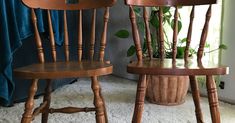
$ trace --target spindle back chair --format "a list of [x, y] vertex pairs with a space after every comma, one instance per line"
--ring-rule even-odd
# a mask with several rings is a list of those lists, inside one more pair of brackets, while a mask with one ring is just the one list
[[[104, 60], [106, 42], [107, 31], [109, 16], [109, 9], [115, 2], [115, 0], [22, 0], [23, 3], [31, 9], [31, 13], [35, 36], [35, 40], [38, 54], [39, 62], [34, 64], [15, 69], [13, 74], [17, 77], [24, 79], [32, 79], [32, 84], [30, 88], [28, 100], [25, 104], [25, 110], [23, 116], [21, 120], [22, 123], [30, 123], [34, 118], [38, 114], [42, 113], [42, 123], [48, 123], [48, 113], [68, 113], [85, 112], [96, 111], [96, 123], [108, 123], [104, 100], [101, 94], [101, 90], [98, 79], [97, 80], [98, 76], [106, 75], [111, 74], [113, 68], [109, 61]], [[91, 87], [93, 91], [94, 95], [94, 107], [79, 108], [75, 107], [66, 107], [58, 109], [50, 108], [51, 96], [51, 89], [52, 79], [65, 78], [75, 78], [78, 77], [91, 77]], [[51, 10], [64, 10], [64, 20], [63, 18], [64, 26], [64, 61], [57, 60], [57, 56], [56, 47], [53, 30], [51, 16]], [[51, 62], [47, 61], [46, 63], [44, 56], [43, 43], [40, 36], [38, 29], [37, 22], [37, 18], [34, 9], [42, 9], [47, 11], [48, 23], [49, 34], [50, 40], [50, 47], [53, 61]], [[74, 46], [71, 46], [69, 40], [69, 31], [67, 21], [67, 10], [78, 11], [78, 30], [77, 35], [78, 39], [76, 49], [77, 47], [77, 61], [70, 61], [70, 48]], [[34, 97], [37, 90], [37, 84], [40, 79], [47, 79], [47, 84], [43, 101], [41, 105], [33, 110], [34, 106]], [[99, 45], [99, 53], [95, 53], [94, 51], [97, 38], [96, 37], [96, 20], [97, 22], [96, 11], [97, 9], [101, 9], [104, 11], [103, 20], [103, 30], [99, 38], [101, 38]], [[91, 22], [91, 34], [83, 34], [83, 24], [82, 20], [83, 16], [83, 10], [87, 10], [92, 13]], [[83, 44], [84, 43], [83, 36], [90, 36], [89, 59], [83, 60]], [[95, 54], [98, 54], [99, 59], [95, 59]]]
[[[216, 0], [125, 0], [127, 6], [129, 6], [130, 12], [129, 14], [132, 26], [132, 32], [134, 44], [135, 44], [137, 60], [130, 63], [127, 67], [127, 72], [135, 74], [139, 74], [139, 80], [137, 88], [136, 97], [135, 107], [132, 122], [135, 123], [140, 123], [143, 111], [146, 89], [147, 86], [146, 75], [156, 75], [163, 76], [161, 75], [182, 76], [189, 76], [193, 98], [195, 106], [196, 117], [198, 123], [202, 123], [203, 119], [201, 110], [200, 105], [200, 96], [197, 82], [195, 76], [198, 75], [202, 75], [206, 76], [206, 81], [207, 89], [212, 121], [214, 123], [220, 123], [220, 116], [216, 86], [213, 75], [221, 75], [228, 74], [228, 67], [221, 65], [214, 65], [207, 62], [209, 61], [203, 62], [202, 58], [207, 37], [208, 33], [209, 23], [211, 15], [212, 4], [216, 4]], [[195, 10], [197, 9], [197, 5], [208, 5], [208, 9], [206, 13], [206, 17], [201, 36], [197, 53], [197, 60], [191, 62], [188, 58], [189, 54], [189, 49], [192, 35], [199, 32], [193, 32], [194, 14]], [[191, 11], [190, 20], [189, 24], [183, 24], [188, 26], [188, 33], [184, 35], [187, 36], [186, 47], [184, 53], [184, 59], [177, 59], [176, 56], [177, 52], [178, 28], [178, 24], [179, 14], [178, 7], [182, 7], [187, 6], [192, 8]], [[168, 59], [165, 58], [163, 23], [163, 7], [168, 6], [174, 7], [175, 10], [174, 15], [173, 35], [172, 52], [172, 58]], [[161, 56], [158, 58], [153, 58], [153, 54], [151, 37], [149, 23], [149, 17], [147, 7], [158, 7], [157, 15], [159, 20], [159, 28], [155, 30], [159, 33], [158, 41], [158, 52]], [[143, 7], [143, 18], [145, 26], [145, 31], [144, 35], [146, 39], [148, 58], [144, 58], [143, 55], [141, 43], [141, 35], [139, 34], [138, 27], [136, 20], [136, 16], [134, 10], [135, 6], [139, 7]]]

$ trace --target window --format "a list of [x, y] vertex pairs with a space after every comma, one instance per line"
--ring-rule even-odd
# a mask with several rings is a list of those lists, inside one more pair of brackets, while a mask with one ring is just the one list
[[[207, 40], [206, 41], [208, 45], [206, 47], [204, 53], [205, 51], [205, 54], [204, 59], [208, 61], [209, 60], [214, 62], [214, 64], [217, 64], [219, 61], [219, 54], [218, 50], [215, 51], [213, 50], [217, 49], [219, 47], [220, 41], [221, 18], [222, 6], [222, 0], [218, 0], [218, 3], [212, 6], [212, 16], [210, 22]], [[190, 46], [191, 48], [196, 50], [196, 52], [198, 48], [202, 30], [205, 22], [205, 17], [208, 6], [202, 5], [204, 6], [196, 6], [195, 9], [195, 15], [193, 29], [194, 32], [192, 36], [192, 40]], [[186, 38], [188, 30], [188, 26], [189, 24], [190, 18], [189, 18], [192, 7], [179, 8], [180, 18], [183, 24], [182, 27], [181, 31], [179, 32], [178, 39], [182, 39]], [[172, 41], [172, 33], [173, 33], [172, 29], [168, 26], [167, 28], [166, 26], [166, 30], [168, 37], [169, 40]], [[174, 9], [172, 9], [172, 13], [174, 13]], [[200, 33], [195, 33], [195, 32], [199, 32]], [[212, 52], [210, 51], [214, 51], [215, 52]]]

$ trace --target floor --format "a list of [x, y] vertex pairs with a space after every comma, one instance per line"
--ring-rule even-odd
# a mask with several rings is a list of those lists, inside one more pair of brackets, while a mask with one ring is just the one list
[[[110, 123], [130, 123], [131, 121], [133, 111], [135, 96], [136, 86], [136, 82], [129, 80], [116, 77], [112, 76], [107, 76], [99, 79], [101, 82], [103, 95], [106, 101], [106, 106]], [[186, 98], [186, 102], [184, 104], [177, 106], [172, 106], [170, 107], [151, 104], [146, 101], [145, 104], [145, 110], [143, 116], [143, 123], [196, 123], [194, 112], [194, 108], [192, 99], [189, 93]], [[63, 106], [92, 106], [92, 101], [93, 97], [90, 88], [90, 82], [86, 79], [79, 79], [79, 81], [75, 83], [68, 85], [62, 87], [54, 91], [52, 95], [52, 107], [56, 108]], [[64, 114], [54, 114], [50, 115], [49, 119], [49, 123], [95, 123], [94, 112], [90, 113], [78, 113], [70, 115]], [[0, 107], [0, 123], [19, 123], [23, 111], [24, 103], [19, 103], [10, 108]], [[235, 105], [231, 105], [226, 103], [220, 102], [220, 109], [221, 113], [222, 123], [235, 123]], [[206, 98], [202, 98], [202, 105], [205, 123], [211, 123], [209, 110], [208, 103]], [[42, 100], [41, 96], [40, 98], [35, 101], [35, 105], [39, 105]], [[35, 118], [34, 123], [39, 123], [41, 117], [39, 116]]]

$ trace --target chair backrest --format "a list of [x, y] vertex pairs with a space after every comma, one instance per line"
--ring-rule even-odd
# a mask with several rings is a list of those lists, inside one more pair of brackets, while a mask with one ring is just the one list
[[82, 61], [83, 51], [82, 46], [84, 42], [83, 39], [83, 33], [82, 18], [83, 18], [82, 14], [83, 10], [91, 9], [92, 10], [91, 25], [91, 30], [89, 54], [90, 60], [94, 60], [94, 49], [96, 37], [96, 10], [100, 8], [104, 9], [103, 23], [104, 21], [103, 27], [103, 31], [101, 35], [101, 38], [99, 52], [99, 60], [102, 61], [104, 60], [105, 48], [106, 43], [107, 29], [109, 17], [109, 7], [111, 7], [115, 2], [115, 0], [22, 0], [24, 4], [30, 8], [31, 8], [31, 12], [34, 29], [36, 41], [37, 51], [38, 49], [38, 55], [40, 63], [44, 63], [45, 61], [41, 38], [40, 37], [37, 24], [37, 18], [34, 9], [41, 8], [39, 9], [44, 9], [47, 11], [48, 19], [49, 30], [51, 49], [52, 57], [54, 62], [56, 62], [57, 58], [55, 42], [52, 24], [51, 16], [50, 11], [53, 10], [63, 10], [64, 12], [64, 44], [65, 60], [68, 61], [70, 60], [70, 49], [68, 31], [67, 18], [66, 11], [68, 10], [79, 11], [78, 20], [79, 20], [78, 25], [78, 39], [77, 44], [78, 44], [77, 48], [78, 56], [78, 61]]
[[139, 61], [141, 61], [143, 57], [143, 55], [141, 45], [140, 37], [136, 20], [136, 16], [133, 7], [137, 6], [139, 7], [143, 7], [143, 15], [145, 26], [145, 32], [146, 42], [148, 51], [148, 55], [152, 60], [153, 52], [151, 45], [151, 36], [150, 32], [151, 30], [149, 27], [149, 18], [148, 11], [146, 7], [159, 7], [157, 14], [159, 21], [159, 29], [157, 30], [159, 35], [158, 40], [158, 48], [161, 61], [162, 60], [164, 60], [164, 49], [164, 42], [163, 21], [163, 7], [166, 6], [170, 6], [175, 8], [174, 17], [173, 33], [172, 54], [172, 61], [174, 62], [176, 61], [178, 33], [178, 22], [179, 16], [178, 7], [188, 6], [192, 6], [192, 7], [188, 29], [187, 37], [186, 42], [186, 47], [184, 53], [184, 59], [186, 63], [188, 62], [189, 50], [192, 34], [194, 18], [194, 12], [196, 8], [194, 8], [198, 5], [208, 5], [209, 7], [205, 16], [206, 16], [205, 22], [201, 34], [200, 42], [199, 47], [197, 53], [197, 58], [198, 62], [200, 62], [202, 58], [205, 44], [208, 32], [209, 23], [211, 15], [211, 5], [216, 3], [218, 1], [214, 0], [126, 0], [126, 6], [127, 4], [130, 8], [130, 18], [132, 25], [133, 39], [135, 44], [136, 50], [136, 54]]

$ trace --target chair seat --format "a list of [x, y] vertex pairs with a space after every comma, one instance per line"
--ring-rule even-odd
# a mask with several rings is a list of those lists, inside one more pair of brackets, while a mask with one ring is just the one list
[[33, 79], [37, 78], [44, 79], [66, 78], [75, 77], [84, 77], [97, 76], [111, 74], [113, 69], [113, 66], [110, 64], [105, 62], [95, 61], [84, 61], [80, 62], [73, 61], [69, 62], [60, 62], [52, 63], [54, 62], [48, 63], [41, 63], [29, 65], [24, 67], [18, 68], [14, 70], [14, 75], [17, 77], [25, 79]]
[[162, 61], [159, 59], [154, 59], [152, 60], [144, 60], [140, 62], [136, 61], [132, 61], [127, 67], [127, 72], [137, 74], [157, 75], [221, 75], [228, 74], [229, 70], [230, 69], [226, 66], [220, 65], [213, 65], [212, 62], [203, 62], [200, 64], [192, 60], [187, 64], [185, 64], [183, 59], [177, 59], [174, 66], [172, 63], [172, 59], [165, 59]]

